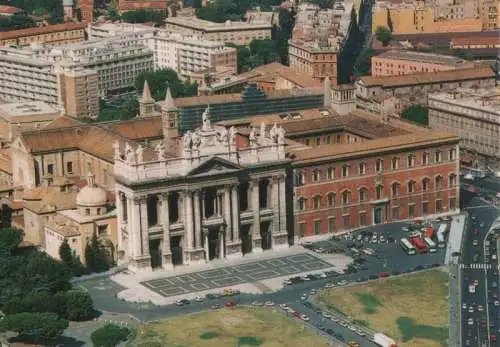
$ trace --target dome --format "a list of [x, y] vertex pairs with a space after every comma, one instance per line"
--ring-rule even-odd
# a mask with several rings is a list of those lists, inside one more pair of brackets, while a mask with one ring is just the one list
[[91, 207], [104, 206], [107, 202], [107, 191], [101, 188], [96, 186], [95, 181], [95, 177], [89, 172], [87, 179], [87, 186], [83, 187], [78, 193], [76, 198], [76, 202], [78, 206]]
[[76, 200], [77, 205], [81, 206], [90, 207], [101, 206], [106, 205], [107, 201], [107, 193], [104, 189], [97, 187], [92, 187], [86, 186], [81, 189], [77, 195]]

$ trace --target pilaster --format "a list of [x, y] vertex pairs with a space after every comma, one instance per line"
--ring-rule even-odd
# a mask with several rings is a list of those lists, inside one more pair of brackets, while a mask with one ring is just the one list
[[186, 263], [190, 264], [190, 259], [191, 251], [193, 248], [193, 239], [194, 227], [193, 218], [194, 220], [193, 213], [193, 192], [187, 189], [184, 193], [184, 208], [185, 214], [184, 218], [185, 232], [185, 247], [184, 258]]
[[194, 201], [193, 199], [194, 207], [194, 222], [195, 244], [195, 248], [197, 249], [201, 248], [201, 239], [202, 237], [201, 226], [200, 199], [200, 193], [197, 189], [194, 193]]
[[169, 192], [161, 194], [161, 220], [163, 227], [163, 237], [162, 260], [162, 267], [165, 269], [173, 269], [172, 259], [172, 255], [170, 243], [170, 227], [169, 206], [169, 202], [170, 194]]
[[251, 191], [251, 208], [254, 213], [254, 218], [252, 226], [252, 252], [262, 252], [262, 246], [260, 230], [260, 215], [259, 192], [259, 183], [258, 179], [256, 180], [251, 180], [249, 183], [249, 187]]
[[[124, 251], [122, 226], [123, 227], [125, 223], [123, 221], [123, 207], [121, 201], [122, 201], [123, 193], [118, 191], [115, 195], [116, 213], [117, 235], [117, 248], [118, 252], [123, 251]], [[130, 242], [130, 240], [127, 241]]]

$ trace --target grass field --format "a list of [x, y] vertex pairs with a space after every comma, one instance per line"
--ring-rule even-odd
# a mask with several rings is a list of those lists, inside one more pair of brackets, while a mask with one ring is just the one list
[[307, 346], [324, 347], [328, 346], [326, 338], [319, 336], [290, 318], [287, 317], [276, 309], [260, 308], [234, 308], [208, 312], [176, 318], [140, 326], [135, 337], [137, 338], [128, 345], [138, 347], [227, 347], [302, 347]]
[[448, 337], [448, 285], [448, 274], [439, 270], [432, 270], [410, 275], [385, 279], [363, 285], [357, 285], [350, 287], [324, 290], [317, 294], [316, 299], [337, 311], [354, 318], [361, 324], [367, 325], [371, 330], [383, 332], [402, 343], [406, 347], [436, 347], [447, 346], [446, 341]]

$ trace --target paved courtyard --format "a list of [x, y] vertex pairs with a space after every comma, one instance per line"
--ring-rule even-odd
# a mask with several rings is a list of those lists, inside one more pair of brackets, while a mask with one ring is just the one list
[[309, 253], [301, 253], [282, 257], [262, 260], [231, 266], [197, 272], [170, 277], [151, 280], [141, 282], [142, 285], [164, 297], [169, 297], [209, 290], [217, 288], [228, 287], [246, 283], [253, 283], [267, 279], [318, 270], [333, 267], [330, 263], [324, 261]]

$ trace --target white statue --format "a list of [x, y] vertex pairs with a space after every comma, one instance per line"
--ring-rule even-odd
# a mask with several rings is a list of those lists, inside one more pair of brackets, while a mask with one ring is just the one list
[[232, 146], [235, 142], [236, 138], [236, 134], [237, 132], [235, 127], [233, 126], [232, 125], [229, 131], [229, 142]]
[[195, 132], [191, 134], [191, 136], [192, 144], [193, 148], [198, 149], [201, 144], [201, 134], [200, 136], [199, 132]]
[[202, 114], [202, 130], [206, 131], [211, 130], [211, 123], [209, 115], [210, 110], [210, 106], [208, 105], [204, 112]]
[[224, 127], [222, 127], [221, 131], [219, 133], [219, 141], [222, 143], [226, 143], [228, 140], [228, 133], [226, 128]]
[[264, 122], [261, 123], [260, 132], [260, 138], [264, 138], [266, 135], [266, 126]]
[[285, 142], [285, 132], [284, 128], [280, 126], [278, 130], [278, 144], [283, 145]]
[[255, 128], [252, 127], [250, 132], [249, 137], [250, 145], [253, 146], [256, 144], [256, 141]]
[[190, 131], [188, 131], [184, 136], [184, 149], [191, 149], [192, 145], [192, 135]]
[[155, 150], [157, 154], [158, 158], [158, 161], [161, 161], [165, 159], [165, 146], [163, 142], [159, 142], [155, 147]]
[[127, 163], [134, 163], [135, 161], [135, 153], [132, 148], [129, 144], [130, 143], [126, 143], [125, 146], [125, 158]]
[[135, 152], [137, 161], [138, 164], [143, 162], [143, 154], [144, 150], [142, 146], [142, 145], [139, 144]]
[[275, 122], [272, 128], [271, 128], [269, 133], [270, 137], [273, 141], [273, 142], [277, 142], [278, 130], [277, 125]]
[[113, 145], [114, 155], [114, 160], [119, 159], [121, 158], [120, 145], [118, 140], [116, 140], [115, 142], [114, 140], [112, 147]]

